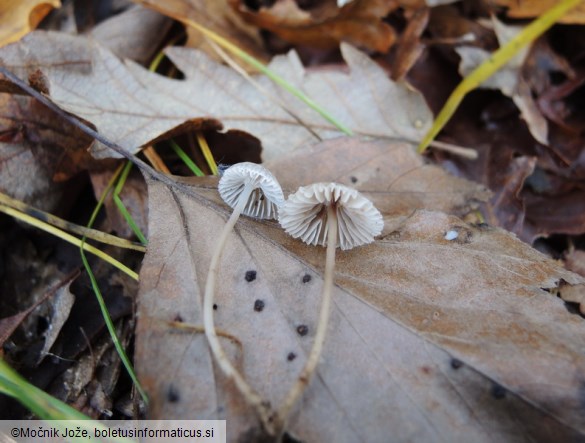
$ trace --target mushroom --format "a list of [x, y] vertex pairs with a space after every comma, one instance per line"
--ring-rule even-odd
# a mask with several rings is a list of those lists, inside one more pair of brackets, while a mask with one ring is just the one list
[[255, 407], [266, 429], [270, 429], [271, 413], [269, 407], [247, 382], [226, 356], [218, 338], [214, 323], [213, 311], [215, 288], [220, 259], [229, 234], [241, 214], [260, 219], [276, 218], [278, 208], [284, 201], [282, 190], [278, 182], [268, 170], [257, 164], [246, 162], [236, 164], [226, 170], [219, 181], [218, 190], [222, 198], [233, 210], [232, 214], [226, 224], [218, 240], [212, 256], [206, 283], [203, 306], [204, 326], [205, 332], [213, 355], [221, 369], [228, 378], [233, 379], [236, 386], [251, 406]]
[[279, 211], [279, 222], [286, 232], [310, 245], [319, 245], [327, 247], [322, 301], [317, 328], [313, 345], [306, 363], [299, 377], [287, 395], [279, 414], [280, 420], [286, 420], [289, 412], [308, 384], [315, 370], [322, 351], [329, 319], [336, 247], [340, 246], [342, 250], [348, 250], [374, 241], [374, 237], [381, 233], [383, 226], [382, 216], [371, 201], [361, 195], [358, 191], [336, 183], [317, 183], [308, 186], [300, 187], [295, 193], [290, 195]]

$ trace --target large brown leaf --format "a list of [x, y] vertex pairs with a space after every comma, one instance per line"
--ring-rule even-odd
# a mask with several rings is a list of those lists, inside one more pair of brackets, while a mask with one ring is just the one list
[[[562, 300], [551, 294], [562, 278], [569, 289], [585, 282], [505, 231], [496, 228], [468, 225], [457, 217], [421, 209], [395, 224], [387, 213], [384, 221], [395, 228], [373, 244], [337, 255], [333, 310], [324, 353], [318, 372], [290, 420], [289, 431], [303, 441], [372, 442], [401, 441], [556, 441], [583, 438], [585, 423], [582, 398], [585, 366], [583, 317], [568, 312]], [[151, 418], [227, 418], [230, 441], [253, 441], [258, 424], [238, 394], [212, 362], [204, 335], [197, 328], [190, 333], [168, 325], [177, 320], [201, 327], [201, 297], [214, 244], [230, 211], [219, 199], [214, 179], [195, 180], [186, 195], [154, 182], [149, 182], [150, 244], [141, 273], [136, 359], [139, 375], [152, 397]], [[276, 223], [241, 219], [230, 239], [222, 262], [217, 295], [216, 325], [238, 340], [222, 339], [231, 359], [265, 398], [278, 407], [298, 374], [311, 346], [321, 298], [324, 249], [310, 247], [287, 236]], [[315, 171], [315, 181], [321, 180], [318, 164], [307, 161], [303, 167]], [[296, 332], [299, 325], [308, 325], [309, 334], [301, 336]], [[261, 313], [254, 310], [255, 300], [265, 301]], [[459, 233], [454, 241], [444, 238], [447, 231]], [[400, 193], [385, 190], [389, 198], [401, 199]]]
[[[36, 32], [26, 37], [23, 41], [0, 50], [0, 57], [7, 67], [23, 78], [28, 78], [30, 73], [39, 70], [44, 74], [48, 91], [54, 101], [68, 111], [92, 123], [106, 137], [133, 152], [187, 121], [200, 126], [210, 119], [218, 119], [227, 128], [247, 131], [262, 141], [265, 159], [272, 158], [310, 142], [342, 135], [340, 131], [305, 104], [277, 88], [266, 77], [257, 77], [258, 82], [284, 102], [308, 127], [303, 125], [235, 72], [211, 60], [200, 51], [176, 48], [168, 49], [167, 54], [185, 75], [187, 80], [172, 80], [152, 73], [130, 61], [122, 62], [105, 49], [83, 38], [54, 33]], [[341, 49], [350, 68], [349, 74], [337, 70], [307, 73], [295, 52], [274, 59], [270, 66], [327, 109], [345, 125], [361, 135], [419, 140], [431, 124], [432, 115], [421, 94], [408, 88], [405, 83], [392, 83], [381, 68], [364, 54], [345, 44]], [[106, 148], [95, 151], [100, 158], [114, 154]]]
[[0, 3], [0, 47], [18, 40], [33, 29], [36, 28], [46, 15], [52, 10], [61, 6], [60, 0], [23, 0], [16, 2], [8, 0], [2, 0]]

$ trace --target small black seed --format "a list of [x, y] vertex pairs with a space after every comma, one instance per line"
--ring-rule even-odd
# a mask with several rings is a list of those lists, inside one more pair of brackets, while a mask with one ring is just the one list
[[245, 275], [245, 279], [247, 282], [251, 282], [255, 280], [257, 275], [256, 271], [252, 270], [248, 271], [246, 271]]
[[167, 400], [172, 403], [178, 403], [180, 399], [180, 395], [175, 386], [171, 384], [167, 392]]
[[217, 310], [218, 309], [218, 305], [216, 304], [213, 305], [213, 310]]
[[350, 179], [352, 183], [357, 183], [358, 179], [354, 176], [351, 176]]
[[491, 389], [491, 393], [494, 398], [498, 400], [505, 398], [506, 394], [506, 389], [502, 386], [498, 384], [494, 384]]
[[296, 354], [292, 352], [291, 352], [287, 355], [287, 359], [289, 362], [294, 360], [296, 358]]
[[257, 312], [262, 312], [265, 306], [265, 302], [259, 299], [257, 299], [254, 304], [254, 310]]
[[461, 360], [454, 358], [452, 359], [451, 360], [451, 367], [456, 370], [461, 368], [462, 367], [464, 363]]
[[296, 329], [298, 334], [301, 336], [303, 336], [307, 335], [309, 328], [308, 330], [308, 326], [304, 325], [299, 325]]
[[303, 284], [304, 283], [307, 283], [311, 281], [312, 278], [311, 275], [307, 274], [305, 274], [302, 279]]
[[185, 322], [184, 321], [181, 315], [180, 314], [176, 314], [176, 316], [175, 316], [173, 321], [179, 323]]

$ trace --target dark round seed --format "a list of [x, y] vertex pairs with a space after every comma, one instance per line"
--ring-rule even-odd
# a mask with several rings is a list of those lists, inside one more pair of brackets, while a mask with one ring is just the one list
[[304, 325], [299, 325], [296, 329], [298, 334], [301, 336], [306, 336], [309, 330], [308, 326]]
[[253, 270], [249, 270], [251, 271], [246, 271], [245, 275], [245, 279], [247, 282], [251, 282], [255, 280], [256, 278], [257, 272]]
[[254, 310], [257, 312], [262, 312], [265, 306], [265, 302], [259, 299], [257, 299], [254, 304]]

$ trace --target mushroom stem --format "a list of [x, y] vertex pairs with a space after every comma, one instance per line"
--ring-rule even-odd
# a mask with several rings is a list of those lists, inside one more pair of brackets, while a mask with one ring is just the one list
[[326, 256], [322, 302], [316, 331], [313, 345], [306, 363], [301, 373], [296, 382], [290, 390], [278, 414], [281, 420], [283, 420], [282, 427], [283, 429], [291, 409], [308, 385], [312, 376], [316, 369], [322, 352], [330, 316], [333, 284], [333, 280], [338, 230], [338, 223], [335, 204], [329, 204], [327, 207], [327, 241]]
[[255, 408], [266, 430], [270, 432], [272, 428], [271, 421], [271, 409], [255, 390], [246, 382], [240, 373], [231, 363], [225, 353], [218, 338], [214, 322], [213, 309], [215, 289], [218, 270], [225, 244], [229, 235], [236, 223], [248, 200], [251, 193], [255, 187], [253, 183], [248, 183], [245, 187], [240, 196], [237, 204], [223, 230], [219, 238], [212, 257], [206, 283], [203, 305], [204, 329], [213, 356], [226, 377], [233, 380], [237, 388], [244, 397], [250, 406]]

